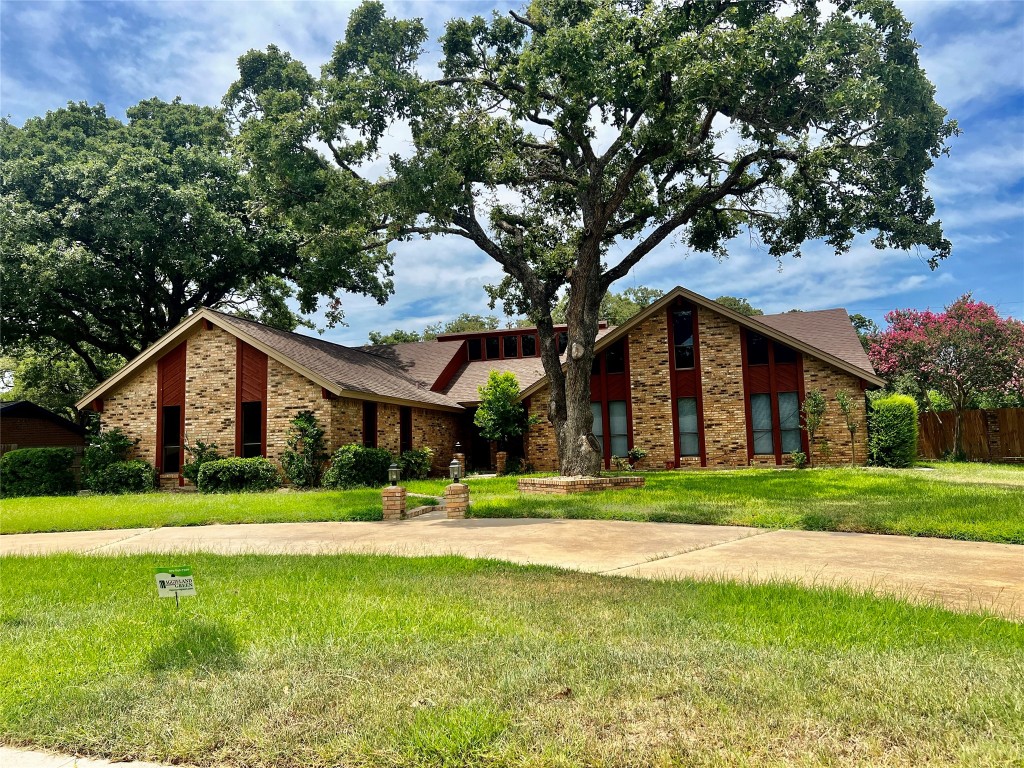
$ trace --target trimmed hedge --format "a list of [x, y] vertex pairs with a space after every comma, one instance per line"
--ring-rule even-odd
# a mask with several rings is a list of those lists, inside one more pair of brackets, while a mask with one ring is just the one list
[[90, 488], [96, 493], [111, 494], [142, 493], [154, 490], [156, 480], [155, 469], [145, 461], [139, 460], [113, 462], [91, 476], [90, 481]]
[[205, 462], [199, 469], [197, 480], [198, 491], [206, 493], [229, 492], [256, 492], [274, 489], [281, 485], [281, 477], [275, 465], [267, 459], [262, 457], [246, 458], [237, 457]]
[[322, 480], [323, 487], [332, 488], [350, 488], [363, 486], [378, 487], [386, 484], [388, 480], [388, 470], [393, 460], [391, 455], [387, 450], [367, 447], [357, 444], [349, 444], [337, 449], [331, 459], [331, 465], [324, 474]]
[[909, 396], [896, 394], [876, 400], [872, 404], [872, 411], [870, 415], [869, 449], [871, 462], [878, 466], [901, 468], [913, 466], [917, 458], [918, 428], [918, 410], [915, 400]]
[[0, 458], [0, 496], [6, 497], [25, 496], [48, 496], [74, 493], [76, 489], [75, 477], [70, 469], [75, 457], [72, 448], [54, 447], [52, 448], [25, 448], [9, 451]]

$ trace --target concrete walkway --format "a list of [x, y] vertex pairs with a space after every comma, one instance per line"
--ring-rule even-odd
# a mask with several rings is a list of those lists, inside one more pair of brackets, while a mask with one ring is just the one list
[[895, 595], [913, 601], [936, 602], [960, 611], [989, 611], [1014, 620], [1024, 620], [1024, 546], [865, 534], [798, 531], [719, 526], [586, 520], [504, 519], [446, 520], [437, 512], [399, 522], [339, 522], [218, 525], [0, 536], [0, 555], [72, 552], [100, 555], [198, 551], [222, 554], [302, 554], [371, 553], [412, 556], [451, 554], [561, 567], [581, 571], [652, 579], [693, 578], [759, 582], [779, 580], [814, 586], [844, 586]]
[[159, 764], [135, 761], [129, 762], [111, 762], [106, 760], [90, 758], [80, 758], [68, 755], [61, 755], [31, 750], [23, 750], [4, 747], [0, 747], [0, 768], [165, 768]]

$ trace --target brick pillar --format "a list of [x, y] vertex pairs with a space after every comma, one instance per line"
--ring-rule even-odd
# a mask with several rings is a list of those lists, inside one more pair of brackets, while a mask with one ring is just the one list
[[460, 468], [459, 477], [464, 479], [466, 475], [466, 461], [464, 453], [453, 453], [453, 459], [459, 463]]
[[498, 451], [495, 458], [496, 472], [499, 475], [504, 475], [506, 470], [507, 460], [508, 455], [506, 451]]
[[399, 520], [406, 518], [406, 489], [401, 486], [388, 486], [382, 491], [383, 517], [384, 520]]
[[999, 461], [1002, 457], [999, 425], [998, 420], [998, 412], [993, 410], [984, 411], [986, 427], [988, 458], [991, 461]]
[[469, 500], [469, 490], [468, 486], [462, 483], [454, 483], [448, 485], [445, 489], [445, 506], [448, 519], [461, 519], [465, 517], [468, 508]]

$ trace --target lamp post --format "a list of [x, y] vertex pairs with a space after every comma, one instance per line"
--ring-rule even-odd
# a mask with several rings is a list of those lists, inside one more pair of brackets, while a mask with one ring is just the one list
[[460, 476], [461, 466], [459, 460], [453, 459], [449, 465], [449, 476], [453, 483], [460, 483]]
[[392, 463], [388, 470], [388, 477], [391, 485], [395, 486], [399, 483], [401, 473], [400, 469], [396, 463]]

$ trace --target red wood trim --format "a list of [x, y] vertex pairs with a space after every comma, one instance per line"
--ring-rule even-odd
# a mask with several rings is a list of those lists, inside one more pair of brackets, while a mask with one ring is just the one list
[[322, 387], [321, 390], [322, 399], [330, 401], [338, 400], [338, 396], [335, 394]]
[[463, 364], [469, 362], [468, 353], [468, 340], [462, 340], [462, 346], [458, 351], [451, 359], [439, 375], [431, 387], [431, 391], [440, 392], [446, 388]]
[[156, 435], [154, 465], [158, 475], [162, 473], [163, 467], [162, 463], [163, 423], [162, 413], [163, 407], [163, 396], [165, 371], [161, 361], [157, 361], [157, 368], [156, 401]]
[[[631, 374], [629, 345], [629, 334], [623, 340], [624, 371], [625, 383], [626, 387], [625, 398], [627, 413], [627, 445], [630, 450], [634, 447], [634, 435], [631, 384]], [[607, 356], [603, 355], [606, 366]]]
[[691, 306], [693, 325], [694, 371], [696, 390], [698, 429], [698, 447], [701, 467], [707, 467], [707, 458], [705, 437], [701, 367], [700, 354], [699, 311], [695, 304]]
[[261, 454], [265, 459], [267, 455], [268, 405], [268, 397], [267, 397], [269, 373], [269, 356], [261, 352], [263, 366], [260, 397], [261, 401]]
[[679, 466], [680, 454], [681, 449], [679, 435], [678, 408], [678, 388], [675, 365], [673, 313], [678, 303], [672, 303], [666, 309], [667, 340], [668, 346], [668, 363], [670, 379], [670, 394], [672, 411], [673, 439], [674, 450], [672, 464], [675, 469]]
[[244, 342], [240, 339], [236, 338], [236, 399], [235, 438], [235, 448], [234, 455], [239, 458], [242, 454], [242, 389], [243, 367], [242, 363], [243, 357], [243, 346]]
[[102, 398], [98, 398], [92, 401], [91, 407], [94, 411], [98, 413], [103, 413], [104, 409], [104, 401]]
[[187, 340], [180, 345], [181, 351], [181, 367], [182, 371], [181, 396], [181, 405], [179, 411], [180, 424], [179, 427], [179, 438], [180, 442], [179, 451], [179, 464], [178, 483], [179, 487], [184, 487], [185, 481], [184, 477], [181, 471], [185, 462], [185, 425], [186, 397], [187, 391], [186, 387], [187, 371]]
[[[797, 351], [797, 370], [798, 392], [798, 408], [802, 408], [805, 396], [805, 388], [803, 358], [803, 353]], [[810, 456], [809, 439], [806, 429], [801, 426], [801, 444], [804, 454], [809, 457]]]
[[214, 326], [213, 324], [210, 320], [206, 319], [205, 321], [204, 319], [204, 324], [205, 330], [210, 331], [214, 330]]
[[781, 465], [782, 461], [781, 454], [781, 435], [780, 412], [778, 401], [778, 387], [774, 357], [775, 343], [772, 339], [768, 342], [769, 364], [769, 389], [772, 418], [773, 446], [777, 465]]
[[744, 328], [740, 328], [742, 377], [744, 386], [743, 394], [747, 437], [748, 466], [751, 462], [754, 455], [753, 446], [752, 417], [748, 381], [747, 348], [747, 330]]

